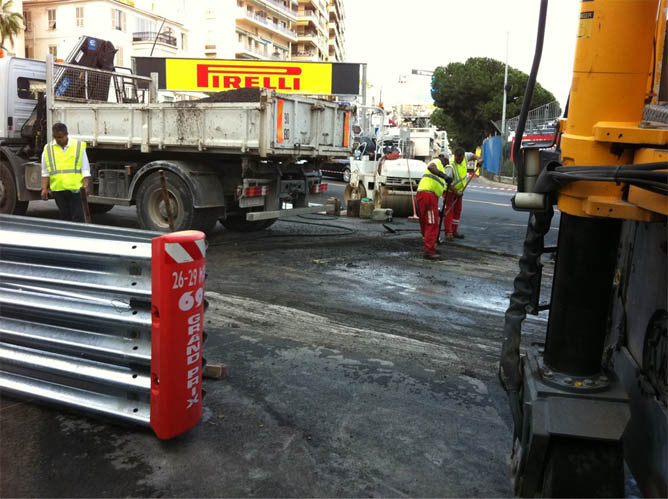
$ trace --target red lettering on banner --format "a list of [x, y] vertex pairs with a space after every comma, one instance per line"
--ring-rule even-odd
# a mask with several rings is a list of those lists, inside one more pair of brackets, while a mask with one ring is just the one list
[[203, 88], [221, 88], [220, 74], [222, 76], [222, 89], [241, 88], [243, 82], [243, 87], [262, 87], [271, 89], [290, 90], [300, 90], [300, 81], [299, 77], [302, 73], [302, 68], [293, 66], [268, 66], [241, 64], [197, 64], [197, 86]]
[[[241, 82], [241, 78], [237, 76], [229, 76], [225, 75], [223, 78], [223, 88], [230, 89], [230, 88], [234, 88], [239, 89], [240, 87]], [[214, 88], [218, 88], [218, 87], [214, 85]]]
[[271, 85], [271, 78], [269, 77], [264, 77], [263, 80], [263, 87], [269, 89], [276, 89], [276, 87]]

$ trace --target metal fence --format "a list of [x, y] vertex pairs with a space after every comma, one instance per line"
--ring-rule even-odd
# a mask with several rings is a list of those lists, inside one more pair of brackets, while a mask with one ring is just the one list
[[[187, 371], [175, 361], [182, 353], [165, 350], [182, 339], [180, 349], [188, 340], [187, 327], [156, 328], [156, 311], [162, 306], [157, 296], [163, 292], [153, 287], [155, 269], [159, 264], [153, 262], [157, 242], [168, 236], [142, 231], [4, 215], [0, 215], [0, 388], [6, 393], [152, 427], [160, 438], [169, 438], [188, 429], [200, 416], [186, 406], [184, 396], [167, 394], [172, 388], [159, 380], [182, 380], [174, 389], [184, 391]], [[163, 340], [162, 350], [155, 350], [160, 336], [170, 341]], [[188, 369], [202, 366], [198, 359]], [[196, 384], [187, 387], [188, 395]]]
[[[531, 110], [528, 112], [525, 130], [525, 134], [538, 133], [550, 129], [555, 121], [561, 116], [561, 109], [559, 104], [556, 100], [549, 103]], [[506, 130], [508, 134], [516, 131], [519, 120], [519, 116], [506, 120]], [[502, 123], [501, 120], [494, 122], [498, 129], [501, 130]]]
[[[53, 97], [60, 100], [64, 99], [87, 102], [91, 101], [125, 103], [148, 103], [150, 99], [150, 93], [151, 79], [146, 77], [134, 75], [128, 72], [113, 72], [64, 63], [53, 63], [53, 78], [46, 81], [53, 81], [51, 90]], [[47, 60], [47, 72], [50, 66]]]

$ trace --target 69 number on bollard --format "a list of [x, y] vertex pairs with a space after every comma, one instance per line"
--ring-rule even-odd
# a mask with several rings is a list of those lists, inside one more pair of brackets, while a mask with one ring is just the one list
[[204, 309], [205, 251], [205, 235], [198, 231], [185, 231], [167, 234], [152, 240], [152, 338], [150, 424], [157, 436], [162, 439], [169, 439], [191, 429], [200, 421], [202, 410], [202, 357]]

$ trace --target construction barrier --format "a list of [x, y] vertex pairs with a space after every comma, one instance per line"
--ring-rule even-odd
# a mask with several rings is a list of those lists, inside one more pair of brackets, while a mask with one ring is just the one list
[[[6, 215], [0, 215], [0, 389], [6, 393], [152, 427], [158, 438], [171, 438], [192, 428], [201, 418], [202, 339], [205, 250], [205, 234], [193, 231], [163, 235], [149, 232]], [[176, 247], [192, 254], [189, 261]]]

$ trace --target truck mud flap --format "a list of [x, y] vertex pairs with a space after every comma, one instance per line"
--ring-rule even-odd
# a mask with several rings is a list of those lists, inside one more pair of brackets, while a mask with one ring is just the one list
[[188, 431], [200, 421], [202, 408], [202, 351], [204, 314], [205, 237], [202, 232], [191, 231], [162, 235], [150, 232], [6, 215], [0, 215], [2, 238], [0, 242], [0, 389], [6, 394], [122, 421], [151, 427], [159, 438], [168, 439]]

